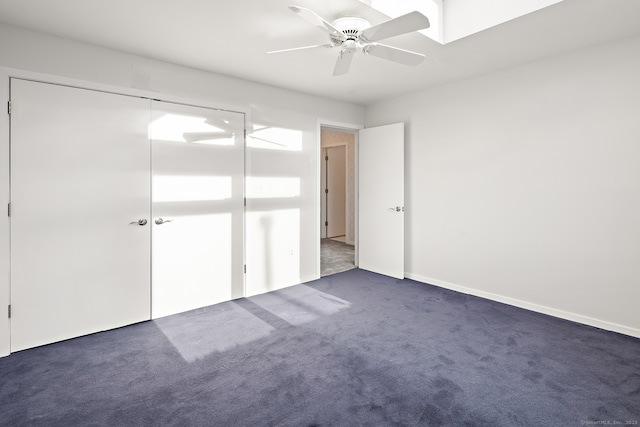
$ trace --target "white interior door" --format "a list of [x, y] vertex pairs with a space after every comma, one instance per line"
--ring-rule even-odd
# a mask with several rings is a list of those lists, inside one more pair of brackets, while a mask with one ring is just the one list
[[332, 237], [345, 236], [346, 232], [346, 146], [327, 147], [328, 166], [327, 179], [327, 220], [328, 224], [327, 229], [327, 237]]
[[15, 351], [150, 319], [150, 226], [144, 223], [150, 219], [150, 180], [148, 127], [149, 115], [149, 100], [49, 84], [11, 79], [11, 307], [11, 350]]
[[244, 296], [244, 222], [244, 114], [155, 101], [152, 104], [152, 121], [150, 128], [152, 143], [152, 197], [153, 201], [152, 242], [152, 275], [153, 279], [152, 316], [156, 318], [229, 300]]
[[404, 278], [404, 123], [388, 125], [360, 130], [359, 135], [358, 175], [359, 195], [359, 246], [359, 268], [398, 278]]

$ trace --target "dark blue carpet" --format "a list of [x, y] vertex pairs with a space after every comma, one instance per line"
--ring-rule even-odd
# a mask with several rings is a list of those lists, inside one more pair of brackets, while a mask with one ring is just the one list
[[257, 426], [447, 425], [494, 426], [587, 425], [597, 423], [636, 425], [640, 419], [640, 340], [408, 280], [396, 280], [359, 270], [352, 270], [303, 285], [17, 353], [0, 359], [0, 424], [10, 426], [164, 426]]

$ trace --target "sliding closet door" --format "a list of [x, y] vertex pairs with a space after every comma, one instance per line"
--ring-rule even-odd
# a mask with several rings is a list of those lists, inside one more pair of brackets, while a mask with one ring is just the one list
[[153, 201], [152, 242], [153, 275], [152, 316], [156, 318], [244, 296], [243, 214], [244, 210], [244, 114], [155, 101], [152, 104], [152, 121], [150, 127], [152, 142], [152, 197]]
[[61, 86], [11, 79], [11, 92], [11, 350], [15, 351], [150, 319], [150, 224], [150, 177], [148, 128], [149, 100]]

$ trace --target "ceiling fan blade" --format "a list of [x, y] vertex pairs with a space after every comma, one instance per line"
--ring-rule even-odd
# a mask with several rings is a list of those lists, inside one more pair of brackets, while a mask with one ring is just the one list
[[327, 33], [334, 36], [341, 38], [345, 37], [343, 33], [329, 22], [325, 20], [314, 12], [308, 9], [293, 5], [288, 8], [318, 28]]
[[334, 69], [333, 76], [339, 76], [348, 73], [354, 55], [357, 50], [342, 50], [336, 62]]
[[373, 42], [399, 35], [427, 28], [431, 25], [427, 17], [419, 12], [415, 11], [409, 13], [363, 30], [358, 37], [364, 42]]
[[411, 66], [415, 66], [421, 63], [425, 59], [425, 55], [411, 51], [401, 49], [381, 44], [371, 44], [363, 47], [363, 52], [369, 55], [378, 57], [399, 63]]
[[335, 46], [331, 44], [325, 44], [323, 45], [314, 45], [301, 47], [286, 49], [279, 50], [266, 52], [268, 54], [272, 54], [281, 53], [300, 50], [310, 49], [323, 47], [324, 48], [332, 48]]

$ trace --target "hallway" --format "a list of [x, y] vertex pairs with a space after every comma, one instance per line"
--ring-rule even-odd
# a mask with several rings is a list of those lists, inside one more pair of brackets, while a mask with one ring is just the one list
[[351, 245], [330, 239], [324, 238], [326, 239], [321, 239], [321, 276], [325, 276], [334, 274], [356, 268], [355, 263], [355, 247]]

